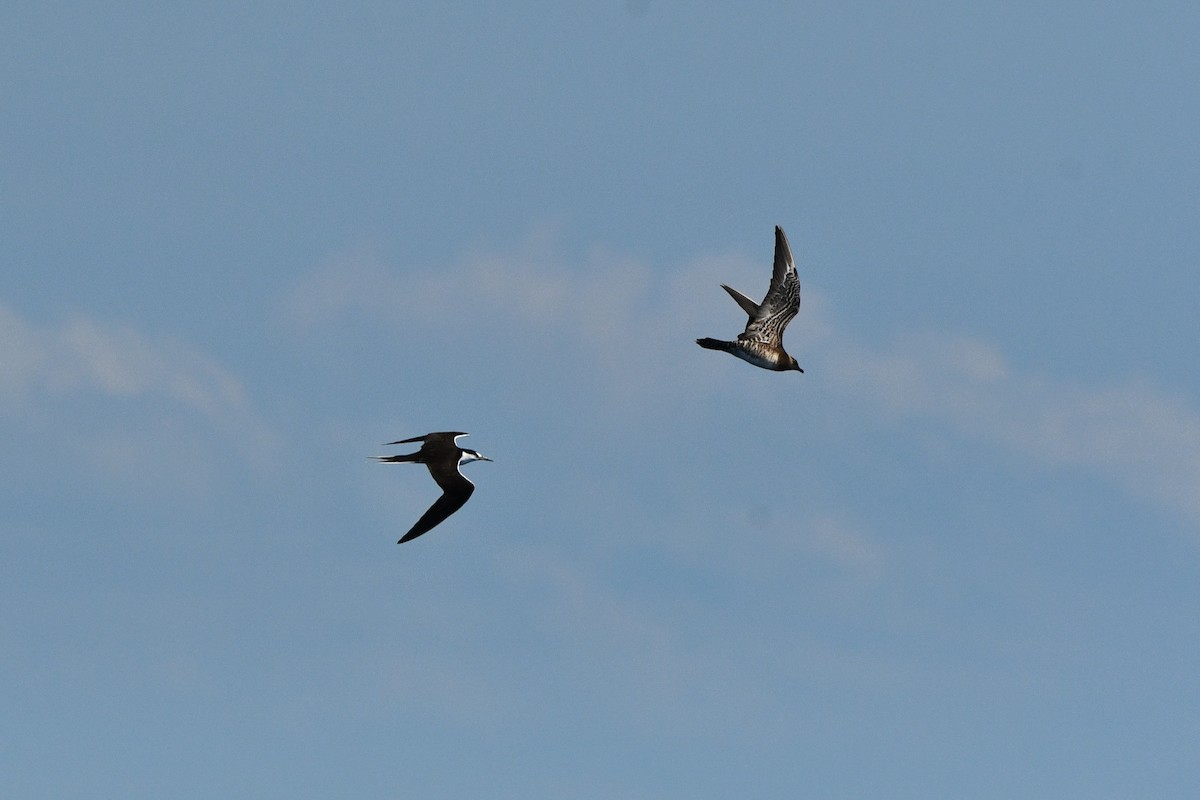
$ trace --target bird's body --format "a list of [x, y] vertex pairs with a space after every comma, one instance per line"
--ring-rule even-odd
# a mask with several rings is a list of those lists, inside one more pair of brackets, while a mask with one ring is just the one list
[[785, 351], [782, 344], [782, 338], [785, 328], [798, 312], [800, 301], [800, 284], [788, 242], [782, 228], [776, 226], [773, 274], [769, 289], [761, 304], [756, 303], [746, 296], [726, 285], [721, 285], [747, 314], [749, 318], [744, 331], [733, 341], [704, 338], [695, 340], [703, 348], [727, 352], [761, 368], [777, 371], [803, 371], [794, 358]]
[[398, 542], [403, 543], [422, 535], [435, 527], [464, 505], [474, 491], [474, 484], [461, 473], [460, 465], [477, 460], [493, 460], [475, 451], [459, 447], [455, 440], [468, 434], [461, 432], [435, 432], [421, 436], [389, 443], [393, 445], [422, 442], [420, 450], [416, 453], [374, 458], [380, 462], [397, 463], [409, 462], [425, 464], [434, 480], [443, 490], [443, 494]]

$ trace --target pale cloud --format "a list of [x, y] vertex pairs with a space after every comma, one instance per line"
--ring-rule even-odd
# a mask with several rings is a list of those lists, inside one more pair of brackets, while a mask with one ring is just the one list
[[445, 312], [452, 309], [463, 322], [482, 314], [502, 317], [526, 331], [560, 328], [568, 335], [584, 334], [602, 313], [605, 329], [613, 326], [621, 316], [627, 316], [645, 288], [648, 271], [629, 262], [605, 262], [599, 270], [569, 269], [535, 247], [509, 257], [483, 256], [464, 260], [452, 265], [405, 272], [388, 269], [370, 251], [360, 251], [332, 259], [311, 273], [292, 290], [284, 302], [285, 312], [294, 320], [306, 325], [328, 323], [347, 315], [362, 314], [425, 323], [444, 321]]
[[863, 399], [895, 417], [918, 416], [939, 419], [957, 433], [1023, 453], [1045, 464], [1086, 469], [1139, 496], [1200, 522], [1200, 412], [1184, 399], [1141, 381], [1129, 380], [1107, 386], [1084, 386], [1058, 378], [1024, 373], [1014, 368], [996, 347], [967, 337], [908, 337], [886, 351], [844, 346], [830, 357], [830, 370], [840, 392]]
[[[119, 472], [152, 471], [172, 449], [193, 447], [188, 459], [200, 458], [194, 451], [196, 437], [209, 438], [214, 431], [254, 462], [262, 464], [276, 444], [274, 435], [254, 414], [241, 382], [219, 363], [197, 349], [168, 336], [152, 336], [125, 325], [108, 324], [80, 316], [59, 324], [39, 325], [26, 320], [0, 302], [0, 415], [42, 425], [70, 439], [73, 450], [90, 454], [91, 461], [101, 469]], [[83, 421], [107, 409], [123, 421], [97, 429]]]
[[152, 338], [126, 326], [104, 325], [82, 317], [58, 326], [38, 327], [23, 320], [10, 309], [0, 303], [0, 389], [10, 400], [22, 399], [38, 394], [96, 393], [113, 397], [159, 396], [213, 418], [246, 408], [247, 400], [240, 382], [213, 360], [192, 348], [168, 337]]
[[96, 389], [108, 395], [119, 397], [160, 396], [214, 419], [244, 411], [247, 406], [246, 395], [239, 381], [211, 359], [192, 348], [166, 337], [152, 339], [130, 328], [103, 326], [90, 320], [81, 319], [71, 322], [55, 335], [57, 355], [61, 360], [55, 371], [58, 377], [74, 383], [81, 389]]

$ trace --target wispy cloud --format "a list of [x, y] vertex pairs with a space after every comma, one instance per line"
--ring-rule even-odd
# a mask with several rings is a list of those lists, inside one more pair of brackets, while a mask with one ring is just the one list
[[1133, 494], [1200, 522], [1200, 413], [1191, 403], [1143, 381], [1131, 379], [1114, 385], [1086, 386], [1063, 378], [1020, 372], [995, 346], [972, 338], [926, 336], [908, 336], [890, 348], [873, 350], [857, 346], [843, 346], [829, 359], [831, 374], [842, 393], [861, 398], [896, 418], [921, 417], [939, 420], [958, 434], [1004, 447], [1047, 464], [1078, 468], [1095, 473]]
[[[168, 336], [152, 336], [129, 326], [108, 324], [81, 316], [59, 324], [39, 325], [25, 319], [0, 302], [0, 414], [27, 421], [54, 416], [53, 427], [71, 431], [74, 446], [86, 451], [90, 445], [95, 460], [108, 467], [132, 463], [149, 451], [166, 449], [167, 443], [149, 441], [146, 436], [172, 437], [185, 428], [203, 427], [219, 433], [254, 460], [273, 446], [274, 436], [253, 412], [241, 382], [218, 362], [197, 349]], [[93, 430], [85, 422], [106, 407], [110, 410], [129, 409], [125, 424], [108, 425], [106, 430]]]
[[40, 394], [98, 393], [112, 397], [158, 396], [215, 419], [248, 406], [243, 388], [231, 374], [199, 351], [167, 337], [152, 338], [126, 326], [104, 325], [82, 317], [58, 326], [39, 327], [24, 320], [5, 305], [0, 304], [0, 394], [13, 403]]

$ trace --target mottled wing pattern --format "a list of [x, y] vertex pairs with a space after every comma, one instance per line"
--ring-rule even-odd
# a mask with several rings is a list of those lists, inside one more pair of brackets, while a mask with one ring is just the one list
[[785, 235], [781, 228], [776, 227], [776, 240], [774, 266], [770, 288], [759, 309], [759, 313], [749, 321], [744, 332], [737, 338], [742, 341], [754, 341], [781, 347], [784, 329], [798, 313], [800, 302], [800, 286], [793, 258]]

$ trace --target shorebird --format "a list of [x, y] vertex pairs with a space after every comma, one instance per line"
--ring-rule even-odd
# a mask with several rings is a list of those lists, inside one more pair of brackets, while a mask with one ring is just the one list
[[703, 348], [727, 352], [761, 368], [777, 371], [804, 371], [782, 346], [782, 337], [785, 328], [796, 315], [800, 304], [800, 284], [788, 242], [782, 228], [775, 226], [774, 267], [769, 289], [762, 303], [758, 304], [728, 285], [721, 285], [747, 314], [749, 318], [743, 333], [739, 334], [736, 341], [725, 341], [708, 338], [696, 339], [697, 343]]
[[435, 432], [421, 436], [389, 443], [393, 445], [422, 442], [421, 449], [417, 453], [373, 458], [379, 461], [393, 463], [412, 462], [425, 464], [434, 480], [444, 490], [442, 495], [397, 543], [403, 543], [420, 536], [435, 527], [463, 506], [474, 491], [474, 484], [461, 473], [460, 466], [476, 460], [493, 461], [474, 450], [458, 447], [456, 440], [469, 434], [461, 432]]

